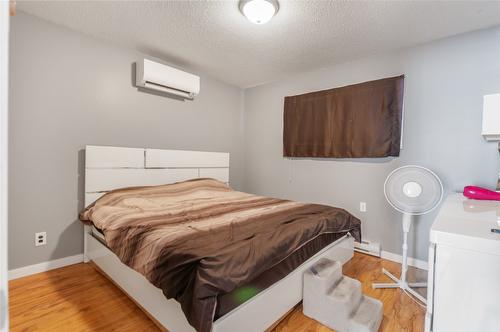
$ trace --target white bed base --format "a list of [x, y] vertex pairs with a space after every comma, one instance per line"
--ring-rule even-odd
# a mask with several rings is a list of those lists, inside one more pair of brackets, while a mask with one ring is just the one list
[[[86, 146], [85, 205], [89, 204], [109, 190], [134, 185], [149, 185], [171, 183], [197, 177], [212, 177], [229, 183], [229, 153], [144, 149], [92, 146]], [[345, 263], [352, 258], [354, 249], [354, 239], [347, 234], [325, 248], [281, 280], [214, 322], [212, 332], [249, 332], [264, 331], [281, 318], [302, 300], [302, 273], [320, 258], [325, 257]], [[140, 274], [120, 262], [119, 258], [97, 239], [88, 225], [84, 228], [84, 262], [91, 261], [95, 264], [160, 325], [172, 332], [181, 332], [194, 331], [187, 321], [177, 300], [166, 299], [161, 290], [152, 285]]]

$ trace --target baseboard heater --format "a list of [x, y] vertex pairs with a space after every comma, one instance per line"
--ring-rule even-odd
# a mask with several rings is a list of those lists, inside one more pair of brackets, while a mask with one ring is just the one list
[[363, 253], [379, 257], [381, 256], [380, 244], [376, 242], [374, 242], [367, 240], [363, 240], [360, 242], [355, 242], [354, 245], [354, 250]]

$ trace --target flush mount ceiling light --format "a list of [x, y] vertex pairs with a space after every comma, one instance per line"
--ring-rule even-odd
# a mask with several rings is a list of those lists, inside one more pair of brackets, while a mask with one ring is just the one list
[[251, 22], [257, 24], [263, 24], [268, 22], [277, 12], [279, 8], [278, 1], [274, 0], [241, 0], [239, 6], [240, 10], [247, 19]]

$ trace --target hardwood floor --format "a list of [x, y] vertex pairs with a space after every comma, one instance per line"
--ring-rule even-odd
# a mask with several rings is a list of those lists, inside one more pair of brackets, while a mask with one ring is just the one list
[[[11, 281], [10, 286], [10, 309], [11, 331], [158, 331], [156, 325], [123, 293], [89, 264], [77, 264], [70, 266]], [[389, 289], [375, 290], [370, 287], [373, 281], [389, 281], [381, 272], [382, 266], [399, 276], [400, 265], [395, 263], [370, 256], [356, 253], [353, 259], [344, 266], [344, 274], [362, 281], [364, 293], [379, 299], [384, 303], [384, 318], [379, 332], [400, 331], [423, 331], [425, 310], [399, 290]], [[331, 330], [304, 316], [299, 305], [272, 330], [276, 332], [325, 332]], [[411, 269], [410, 281], [417, 277], [420, 281], [426, 278], [425, 271]]]
[[11, 281], [9, 289], [10, 293], [10, 309], [11, 331], [156, 331], [157, 327], [130, 299], [107, 279], [94, 269], [92, 265], [82, 263]]

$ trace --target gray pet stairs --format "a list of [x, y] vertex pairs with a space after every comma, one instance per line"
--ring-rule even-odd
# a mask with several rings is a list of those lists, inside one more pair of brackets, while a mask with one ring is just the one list
[[303, 313], [307, 316], [339, 332], [376, 332], [381, 324], [383, 313], [383, 304], [378, 300], [362, 294], [361, 287], [361, 283], [357, 280], [342, 275], [342, 266], [339, 262], [323, 258], [310, 268], [304, 273], [303, 294]]

